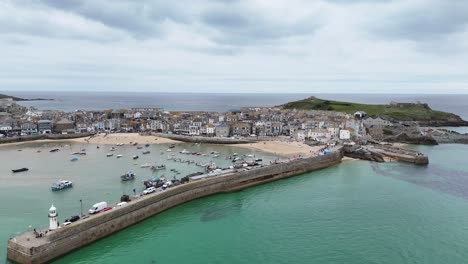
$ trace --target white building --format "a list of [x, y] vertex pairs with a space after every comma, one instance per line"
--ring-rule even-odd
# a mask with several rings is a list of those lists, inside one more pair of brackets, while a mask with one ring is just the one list
[[342, 140], [349, 140], [351, 135], [349, 130], [340, 130], [339, 139]]

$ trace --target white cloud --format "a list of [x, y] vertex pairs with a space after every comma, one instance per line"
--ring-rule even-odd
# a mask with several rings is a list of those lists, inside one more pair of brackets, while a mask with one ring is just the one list
[[0, 85], [6, 89], [105, 90], [255, 92], [394, 92], [419, 93], [448, 92], [468, 93], [468, 27], [463, 4], [440, 0], [421, 1], [383, 0], [328, 1], [274, 0], [237, 1], [233, 0], [153, 1], [107, 1], [103, 0], [75, 1], [46, 0], [38, 2], [4, 0], [0, 5], [0, 48], [3, 52], [0, 64]]

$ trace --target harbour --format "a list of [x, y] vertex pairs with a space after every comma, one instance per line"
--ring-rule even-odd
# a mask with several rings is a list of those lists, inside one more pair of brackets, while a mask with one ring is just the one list
[[214, 177], [204, 180], [198, 180], [166, 190], [165, 192], [147, 196], [136, 200], [123, 207], [115, 209], [81, 221], [75, 224], [51, 231], [44, 237], [36, 238], [34, 233], [29, 232], [9, 240], [8, 245], [8, 258], [20, 263], [43, 263], [96, 240], [106, 236], [164, 210], [184, 202], [201, 197], [221, 192], [240, 190], [252, 186], [330, 166], [335, 165], [341, 161], [341, 150], [332, 154], [313, 157], [262, 167], [247, 171], [243, 170]]

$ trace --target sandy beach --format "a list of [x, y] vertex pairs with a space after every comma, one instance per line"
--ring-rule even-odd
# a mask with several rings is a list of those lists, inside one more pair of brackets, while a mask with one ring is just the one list
[[323, 146], [316, 146], [312, 147], [306, 144], [299, 142], [270, 141], [259, 142], [246, 144], [241, 144], [231, 145], [233, 146], [247, 148], [276, 154], [277, 155], [285, 157], [291, 157], [299, 155], [308, 156], [312, 155], [316, 155]]
[[141, 135], [137, 133], [116, 133], [114, 134], [99, 134], [92, 137], [80, 138], [71, 139], [66, 141], [81, 143], [103, 144], [106, 145], [113, 145], [121, 143], [126, 144], [130, 144], [134, 143], [141, 144], [156, 144], [177, 143], [181, 142], [170, 139], [147, 135]]

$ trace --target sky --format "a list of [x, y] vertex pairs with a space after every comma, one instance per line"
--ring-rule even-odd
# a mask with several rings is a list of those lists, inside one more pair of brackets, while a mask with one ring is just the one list
[[460, 0], [187, 0], [168, 1], [147, 0], [0, 0], [0, 90], [21, 91], [25, 90], [82, 91], [227, 92], [254, 93], [468, 93], [468, 1]]

